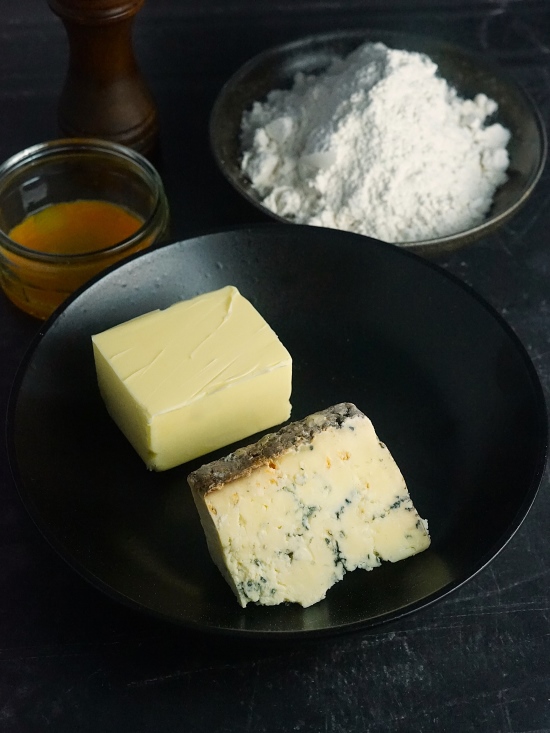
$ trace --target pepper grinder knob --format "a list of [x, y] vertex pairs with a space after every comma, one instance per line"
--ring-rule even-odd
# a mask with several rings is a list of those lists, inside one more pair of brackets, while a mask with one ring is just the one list
[[62, 134], [71, 137], [98, 137], [126, 145], [145, 155], [150, 155], [156, 146], [158, 134], [158, 120], [156, 107], [135, 59], [132, 42], [132, 27], [134, 18], [145, 0], [49, 0], [50, 9], [63, 20], [69, 43], [69, 60], [67, 74], [58, 104], [58, 123]]

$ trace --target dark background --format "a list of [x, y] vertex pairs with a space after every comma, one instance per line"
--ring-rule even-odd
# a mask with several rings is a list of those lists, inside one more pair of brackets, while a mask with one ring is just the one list
[[[248, 731], [439, 731], [530, 732], [550, 731], [550, 503], [547, 471], [534, 507], [516, 536], [490, 566], [445, 601], [390, 626], [312, 643], [259, 645], [187, 633], [118, 606], [86, 584], [59, 559], [40, 536], [19, 502], [2, 442], [0, 458], [0, 731], [7, 731], [160, 731], [209, 731], [237, 733]], [[162, 149], [161, 170], [172, 209], [172, 238], [262, 219], [260, 214], [239, 199], [216, 169], [208, 149], [207, 124], [213, 100], [226, 78], [251, 56], [269, 46], [319, 31], [353, 27], [383, 28], [433, 35], [484, 53], [502, 64], [534, 97], [548, 126], [550, 115], [550, 2], [519, 0], [505, 2], [351, 1], [269, 2], [265, 0], [149, 0], [135, 20], [135, 52], [159, 106]], [[550, 183], [547, 169], [529, 202], [506, 227], [466, 249], [435, 261], [473, 286], [507, 319], [529, 351], [548, 399], [550, 392], [550, 256], [548, 246]], [[65, 73], [67, 50], [65, 31], [44, 0], [0, 0], [0, 160], [33, 143], [56, 137], [56, 104]], [[15, 370], [39, 324], [0, 299], [0, 413], [4, 416]]]

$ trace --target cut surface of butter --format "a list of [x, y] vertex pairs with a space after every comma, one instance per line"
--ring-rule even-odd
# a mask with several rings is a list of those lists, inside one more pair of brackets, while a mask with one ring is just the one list
[[294, 601], [306, 607], [323, 599], [331, 586], [343, 578], [345, 572], [360, 568], [370, 570], [380, 565], [382, 560], [395, 562], [421, 552], [430, 545], [426, 520], [421, 519], [412, 503], [404, 478], [386, 446], [380, 442], [370, 420], [351, 403], [342, 403], [284, 427], [255, 444], [202, 467], [190, 474], [188, 478], [212, 558], [244, 608], [251, 601], [265, 606]]
[[233, 285], [175, 304], [164, 310], [156, 310], [92, 336], [95, 363], [99, 388], [109, 413], [149, 468], [155, 470], [165, 470], [283, 422], [289, 418], [292, 371], [292, 359], [275, 333], [248, 300]]

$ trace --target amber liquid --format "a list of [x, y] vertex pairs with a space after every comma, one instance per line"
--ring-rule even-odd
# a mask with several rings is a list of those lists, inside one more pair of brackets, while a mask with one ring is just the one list
[[52, 205], [29, 216], [9, 232], [10, 239], [32, 250], [54, 254], [80, 254], [97, 251], [114, 245], [133, 235], [144, 222], [120, 206], [107, 202], [92, 200], [81, 200]]
[[[75, 290], [102, 270], [119, 260], [152, 244], [152, 237], [141, 237], [134, 246], [117, 251], [100, 252], [106, 248], [112, 247], [135, 234], [142, 225], [143, 220], [125, 209], [107, 202], [91, 200], [82, 200], [51, 205], [29, 216], [9, 232], [9, 238], [32, 251], [58, 255], [60, 262], [46, 262], [1, 250], [8, 263], [6, 271], [2, 273], [2, 286], [6, 294], [19, 308], [39, 318], [46, 318]], [[62, 256], [87, 255], [91, 257], [62, 260]]]

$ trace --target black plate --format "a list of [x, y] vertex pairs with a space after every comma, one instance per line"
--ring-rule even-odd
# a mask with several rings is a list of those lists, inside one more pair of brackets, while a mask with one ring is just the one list
[[249, 60], [224, 85], [213, 108], [210, 121], [210, 137], [213, 154], [221, 171], [238, 192], [267, 215], [277, 220], [284, 220], [266, 208], [240, 167], [241, 155], [240, 135], [242, 115], [255, 101], [264, 100], [270, 90], [291, 88], [296, 73], [317, 74], [326, 69], [335, 56], [344, 57], [365, 41], [385, 43], [388, 47], [427, 54], [439, 67], [439, 72], [464, 98], [472, 98], [479, 93], [484, 93], [499, 104], [496, 120], [511, 130], [512, 138], [508, 147], [510, 162], [508, 173], [509, 180], [496, 191], [492, 207], [486, 220], [468, 231], [422, 242], [398, 243], [402, 247], [426, 255], [455, 250], [491, 233], [514, 215], [530, 196], [542, 173], [547, 155], [546, 128], [533, 101], [511, 76], [491, 61], [470, 51], [438, 39], [382, 30], [353, 29], [310, 36], [268, 50]]
[[[40, 530], [65, 559], [96, 587], [122, 602], [189, 627], [246, 635], [269, 636], [331, 633], [379, 624], [425, 606], [462, 584], [491, 560], [517, 530], [535, 498], [545, 463], [547, 440], [546, 412], [540, 383], [524, 348], [500, 316], [467, 287], [432, 264], [401, 249], [352, 234], [316, 228], [273, 224], [197, 237], [141, 255], [95, 281], [48, 322], [32, 346], [18, 374], [10, 402], [8, 426], [10, 460], [21, 497]], [[428, 552], [369, 572], [357, 570], [330, 590], [324, 601], [306, 610], [293, 605], [241, 609], [208, 555], [200, 523], [185, 480], [202, 459], [160, 474], [149, 472], [106, 413], [97, 389], [89, 336], [136, 315], [232, 283], [256, 305], [294, 357], [293, 420], [346, 399], [355, 402], [371, 419], [402, 469], [420, 514], [429, 520], [433, 543]]]

